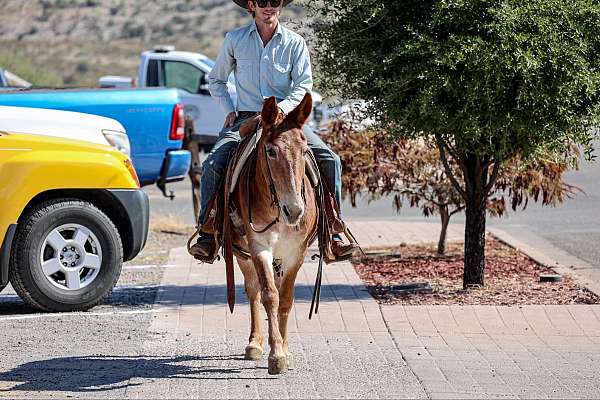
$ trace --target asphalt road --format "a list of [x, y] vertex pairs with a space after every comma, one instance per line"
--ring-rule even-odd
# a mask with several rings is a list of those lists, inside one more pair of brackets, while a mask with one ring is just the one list
[[[500, 228], [526, 242], [531, 235], [542, 237], [556, 247], [565, 251], [600, 268], [600, 162], [592, 164], [583, 161], [580, 170], [571, 172], [566, 175], [566, 182], [577, 186], [585, 192], [556, 207], [543, 207], [538, 204], [530, 203], [526, 210], [508, 213], [504, 218], [488, 218], [488, 226]], [[362, 198], [357, 208], [352, 208], [348, 201], [344, 202], [343, 211], [346, 219], [381, 220], [401, 218], [405, 220], [425, 220], [419, 210], [404, 207], [399, 215], [392, 208], [392, 198], [385, 198], [370, 202]], [[176, 198], [172, 201], [163, 197], [155, 187], [145, 188], [152, 200], [153, 213], [164, 213], [193, 224], [193, 211], [191, 203], [190, 184], [188, 180], [170, 185], [170, 189], [175, 190]], [[464, 215], [455, 215], [451, 222], [456, 223], [464, 223]]]

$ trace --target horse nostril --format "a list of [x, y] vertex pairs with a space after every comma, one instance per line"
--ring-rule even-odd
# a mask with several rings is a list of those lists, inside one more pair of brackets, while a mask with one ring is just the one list
[[290, 205], [284, 205], [282, 206], [282, 210], [285, 215], [287, 220], [292, 223], [296, 223], [302, 215], [304, 210], [303, 211], [303, 207], [298, 206], [294, 204]]

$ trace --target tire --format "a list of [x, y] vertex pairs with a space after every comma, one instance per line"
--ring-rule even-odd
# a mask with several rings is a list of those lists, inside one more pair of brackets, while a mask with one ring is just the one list
[[99, 304], [113, 289], [119, 278], [123, 260], [123, 250], [119, 233], [112, 221], [101, 211], [90, 203], [74, 199], [57, 199], [44, 202], [34, 207], [20, 220], [15, 237], [11, 258], [9, 277], [11, 284], [23, 301], [37, 309], [49, 312], [85, 311]]

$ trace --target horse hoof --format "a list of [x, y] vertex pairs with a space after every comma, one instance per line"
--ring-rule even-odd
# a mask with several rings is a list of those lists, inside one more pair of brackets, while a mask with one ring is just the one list
[[263, 355], [263, 351], [262, 348], [248, 345], [245, 350], [245, 360], [256, 361], [261, 360]]
[[294, 359], [292, 353], [287, 353], [286, 358], [287, 360], [288, 370], [293, 370], [294, 368]]
[[283, 356], [275, 357], [269, 357], [268, 362], [268, 373], [272, 375], [281, 374], [287, 372], [288, 368], [287, 356]]

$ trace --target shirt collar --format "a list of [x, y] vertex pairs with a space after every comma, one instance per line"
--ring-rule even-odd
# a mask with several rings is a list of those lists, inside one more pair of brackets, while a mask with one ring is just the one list
[[[284, 30], [281, 24], [281, 22], [279, 22], [275, 33], [274, 36], [274, 37], [279, 36], [283, 37], [284, 35]], [[249, 26], [249, 34], [253, 33], [251, 32], [256, 32], [258, 33], [255, 20]]]

